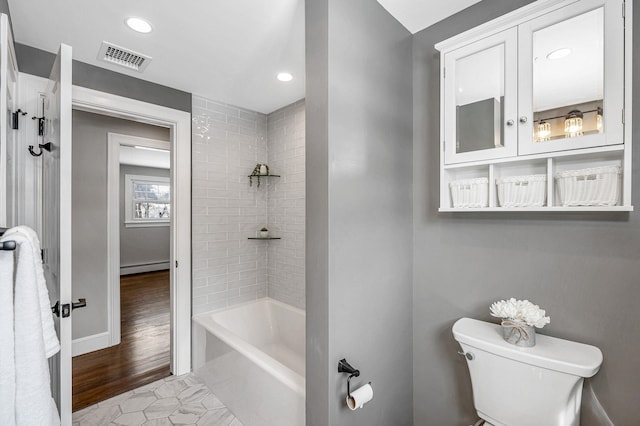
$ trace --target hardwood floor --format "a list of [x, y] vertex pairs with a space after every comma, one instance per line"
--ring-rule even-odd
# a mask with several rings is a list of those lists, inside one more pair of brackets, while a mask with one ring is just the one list
[[124, 276], [121, 278], [121, 344], [112, 347], [82, 355], [73, 358], [73, 412], [124, 392], [169, 376], [170, 348], [170, 311], [169, 270]]

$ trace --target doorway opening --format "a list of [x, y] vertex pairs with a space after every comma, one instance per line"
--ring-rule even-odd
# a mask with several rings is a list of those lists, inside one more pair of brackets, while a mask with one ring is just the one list
[[[89, 300], [88, 307], [73, 316], [73, 411], [77, 410], [170, 375], [170, 291], [171, 189], [170, 132], [167, 128], [81, 111], [73, 111], [73, 118], [73, 295], [82, 295]], [[91, 161], [96, 158], [104, 158], [106, 153], [107, 161]]]
[[[170, 351], [169, 374], [179, 375], [189, 372], [191, 367], [191, 248], [190, 239], [191, 159], [190, 144], [191, 122], [189, 113], [89, 89], [73, 86], [73, 107], [74, 111], [91, 113], [106, 117], [122, 119], [163, 128], [169, 135], [171, 200], [170, 205], [170, 262], [164, 285], [169, 281], [170, 317]], [[117, 246], [110, 238], [108, 258], [113, 259], [118, 257], [112, 254]], [[111, 329], [109, 335], [120, 323], [113, 316], [109, 322]], [[117, 202], [110, 194], [110, 206], [107, 211], [112, 213]], [[115, 272], [109, 267], [110, 278], [119, 277], [118, 265]], [[117, 219], [109, 222], [111, 227], [119, 227]], [[116, 306], [113, 301], [114, 291], [108, 299]], [[111, 144], [108, 149], [112, 149], [117, 144]], [[150, 374], [158, 373], [152, 368]], [[121, 330], [123, 340], [125, 330]], [[113, 235], [112, 228], [108, 234]], [[104, 155], [100, 160], [105, 161]]]

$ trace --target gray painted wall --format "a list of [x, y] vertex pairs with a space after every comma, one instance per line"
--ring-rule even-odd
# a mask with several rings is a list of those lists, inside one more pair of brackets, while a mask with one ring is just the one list
[[[590, 386], [615, 425], [637, 425], [640, 414], [638, 403], [640, 376], [636, 354], [640, 351], [640, 313], [636, 306], [640, 296], [638, 281], [640, 274], [640, 213], [627, 214], [437, 214], [439, 195], [439, 56], [433, 47], [435, 43], [524, 5], [529, 1], [487, 0], [416, 34], [414, 38], [414, 343], [414, 424], [419, 425], [471, 425], [476, 418], [466, 363], [456, 353], [458, 348], [449, 330], [456, 319], [466, 316], [491, 321], [487, 310], [493, 301], [510, 297], [527, 298], [547, 309], [552, 321], [541, 333], [592, 344], [601, 348], [605, 358], [602, 369], [589, 383], [583, 399], [583, 426], [608, 424], [599, 419], [598, 403], [591, 395]], [[640, 176], [636, 173], [633, 180], [633, 201], [639, 201]], [[640, 99], [640, 84], [636, 83], [633, 92], [633, 101]], [[634, 152], [634, 172], [640, 165], [640, 152]], [[634, 102], [634, 123], [639, 119], [640, 107]], [[640, 23], [640, 8], [635, 8], [634, 19]], [[640, 126], [634, 127], [634, 140], [639, 136]], [[639, 32], [634, 33], [635, 43], [640, 43]], [[638, 66], [639, 55], [634, 56], [634, 68]]]
[[83, 297], [87, 299], [87, 307], [73, 312], [73, 339], [84, 337], [107, 331], [107, 172], [107, 132], [114, 132], [169, 141], [169, 129], [73, 110], [72, 192], [73, 224], [72, 274], [73, 284], [72, 291], [74, 300]]
[[[150, 103], [164, 106], [191, 113], [191, 94], [175, 89], [132, 77], [127, 75], [73, 60], [72, 76], [73, 84], [79, 86], [113, 94]], [[46, 78], [48, 77], [55, 58], [55, 54], [31, 46], [15, 43], [18, 69], [22, 72]]]
[[[305, 171], [307, 176], [313, 176], [313, 179], [307, 179], [305, 186], [306, 203], [305, 234], [307, 243], [305, 248], [306, 314], [306, 399], [313, 402], [306, 404], [306, 426], [320, 426], [329, 424], [330, 387], [329, 383], [333, 373], [329, 362], [335, 359], [329, 352], [329, 211], [329, 132], [328, 121], [329, 81], [328, 4], [327, 0], [305, 2], [305, 37], [306, 97], [305, 101], [306, 117], [306, 148]], [[331, 404], [336, 399], [331, 394]]]
[[[307, 425], [407, 425], [412, 423], [412, 327], [411, 323], [412, 271], [412, 77], [411, 35], [376, 2], [365, 0], [324, 0], [306, 3], [307, 41], [307, 116], [307, 254]], [[362, 376], [354, 381], [354, 387], [372, 380], [375, 398], [361, 410], [352, 413], [345, 406], [346, 376], [337, 372], [337, 362], [344, 357], [360, 370]]]
[[145, 265], [150, 264], [170, 261], [170, 226], [142, 227], [126, 227], [124, 222], [125, 214], [125, 175], [130, 174], [136, 175], [170, 177], [170, 170], [164, 169], [126, 165], [120, 165], [120, 262], [121, 268], [131, 266]]

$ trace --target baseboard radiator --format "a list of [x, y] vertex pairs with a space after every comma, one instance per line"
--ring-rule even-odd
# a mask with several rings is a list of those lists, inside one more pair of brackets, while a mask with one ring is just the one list
[[158, 271], [162, 270], [166, 270], [170, 268], [170, 261], [163, 261], [159, 262], [154, 262], [142, 264], [131, 265], [121, 266], [120, 271], [120, 276], [127, 275], [148, 272]]

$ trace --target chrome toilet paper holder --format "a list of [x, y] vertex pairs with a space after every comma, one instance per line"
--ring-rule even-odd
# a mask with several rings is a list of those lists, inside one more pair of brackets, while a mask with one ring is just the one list
[[347, 381], [347, 394], [349, 398], [351, 397], [350, 386], [350, 382], [353, 377], [360, 377], [360, 371], [351, 366], [344, 357], [343, 359], [339, 361], [338, 366], [338, 373], [345, 373], [349, 374]]

